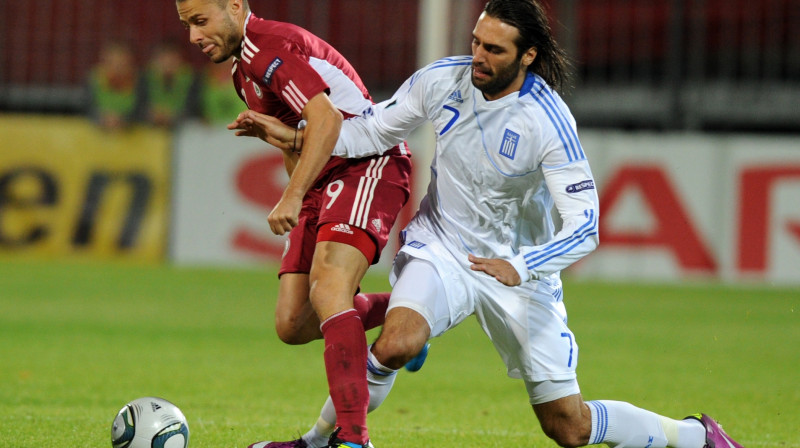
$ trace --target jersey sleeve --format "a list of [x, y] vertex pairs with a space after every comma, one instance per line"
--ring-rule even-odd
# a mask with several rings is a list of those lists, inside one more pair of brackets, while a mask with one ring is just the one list
[[273, 50], [271, 51], [261, 51], [255, 55], [250, 67], [255, 78], [262, 87], [270, 90], [286, 104], [299, 116], [310, 99], [322, 92], [329, 93], [329, 87], [322, 77], [309, 63], [305, 57], [287, 50]]
[[424, 101], [426, 97], [426, 84], [424, 78], [418, 78], [416, 74], [404, 82], [390, 99], [374, 105], [363, 114], [344, 121], [340, 133], [339, 139], [333, 151], [334, 156], [349, 158], [358, 158], [382, 154], [397, 145], [403, 142], [412, 131], [426, 120], [425, 106]]
[[556, 209], [562, 221], [562, 226], [553, 239], [542, 245], [520, 247], [519, 254], [510, 261], [517, 270], [523, 282], [532, 279], [539, 279], [564, 269], [593, 251], [599, 243], [598, 223], [599, 215], [599, 203], [590, 166], [585, 157], [580, 157], [575, 160], [563, 162], [570, 157], [565, 155], [563, 144], [558, 149], [546, 153], [542, 166], [545, 181], [554, 201]]

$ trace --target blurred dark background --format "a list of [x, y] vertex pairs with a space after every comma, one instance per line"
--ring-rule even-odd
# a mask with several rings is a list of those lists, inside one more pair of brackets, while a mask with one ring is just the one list
[[[545, 2], [551, 11], [553, 31], [575, 61], [576, 79], [566, 98], [581, 126], [634, 129], [800, 133], [800, 0], [566, 0]], [[125, 39], [133, 48], [136, 61], [143, 66], [155, 46], [165, 42], [175, 43], [197, 70], [209, 64], [204, 55], [186, 43], [188, 36], [179, 23], [173, 0], [116, 1], [100, 0], [51, 0], [14, 2], [2, 0], [0, 55], [0, 112], [81, 114], [86, 104], [84, 83], [104, 41]], [[427, 62], [418, 59], [419, 18], [420, 0], [250, 0], [252, 10], [261, 17], [292, 22], [307, 28], [333, 44], [353, 63], [377, 100], [390, 93], [418, 67]], [[484, 0], [437, 0], [450, 3], [451, 15], [441, 23], [452, 37], [450, 53], [468, 53], [472, 24], [483, 6]]]

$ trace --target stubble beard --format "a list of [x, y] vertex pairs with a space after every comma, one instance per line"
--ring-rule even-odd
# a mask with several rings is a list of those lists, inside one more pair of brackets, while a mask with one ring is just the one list
[[521, 66], [521, 58], [517, 58], [506, 66], [500, 68], [493, 76], [486, 80], [477, 80], [474, 75], [471, 78], [472, 84], [486, 95], [491, 96], [498, 94], [508, 87], [516, 78]]
[[223, 41], [224, 47], [219, 48], [220, 52], [217, 56], [211, 58], [212, 62], [217, 63], [221, 63], [226, 61], [235, 54], [237, 49], [240, 47], [242, 38], [238, 33], [238, 26], [233, 20], [226, 20], [223, 34], [225, 37]]

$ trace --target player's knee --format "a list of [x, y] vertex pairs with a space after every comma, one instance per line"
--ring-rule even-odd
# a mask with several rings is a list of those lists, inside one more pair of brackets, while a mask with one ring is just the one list
[[428, 340], [426, 336], [413, 331], [401, 332], [392, 332], [388, 333], [384, 331], [375, 343], [373, 347], [373, 353], [380, 362], [385, 366], [394, 369], [399, 369], [418, 354]]
[[331, 270], [325, 275], [316, 277], [312, 276], [309, 294], [309, 299], [317, 313], [324, 315], [338, 312], [353, 307], [353, 295], [357, 287], [358, 283], [353, 276], [354, 274], [345, 270]]
[[276, 332], [280, 340], [285, 343], [291, 345], [302, 345], [322, 337], [321, 333], [316, 326], [314, 329], [305, 322], [301, 322], [294, 316], [283, 315], [276, 312], [275, 326]]
[[297, 331], [293, 328], [276, 320], [276, 327], [275, 325], [276, 332], [280, 340], [286, 344], [293, 345], [298, 345], [306, 343], [308, 341], [302, 341]]
[[375, 344], [373, 348], [373, 352], [378, 360], [385, 366], [394, 369], [398, 369], [405, 365], [410, 360], [422, 349], [422, 345], [413, 342], [403, 338], [384, 338], [383, 340], [379, 339]]

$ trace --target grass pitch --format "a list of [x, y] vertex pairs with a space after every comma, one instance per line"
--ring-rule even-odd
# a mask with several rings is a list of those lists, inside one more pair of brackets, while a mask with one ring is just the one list
[[[143, 396], [160, 396], [174, 402], [186, 413], [191, 429], [191, 447], [243, 447], [257, 440], [294, 438], [315, 421], [326, 391], [321, 341], [303, 346], [286, 346], [275, 337], [273, 320], [277, 283], [275, 270], [220, 270], [110, 264], [38, 262], [7, 259], [0, 262], [0, 447], [108, 447], [112, 418], [127, 401]], [[677, 419], [702, 410], [720, 420], [732, 436], [749, 448], [800, 447], [800, 290], [792, 289], [735, 288], [709, 285], [641, 286], [565, 280], [565, 295], [571, 326], [580, 345], [579, 379], [585, 399], [620, 399]], [[370, 433], [377, 448], [394, 448], [413, 444], [448, 447], [556, 447], [542, 433], [529, 406], [522, 382], [507, 378], [501, 361], [473, 318], [434, 342], [427, 363], [419, 373], [401, 372], [392, 394], [378, 411], [370, 415]], [[363, 284], [365, 291], [388, 290], [385, 272], [375, 272]]]

